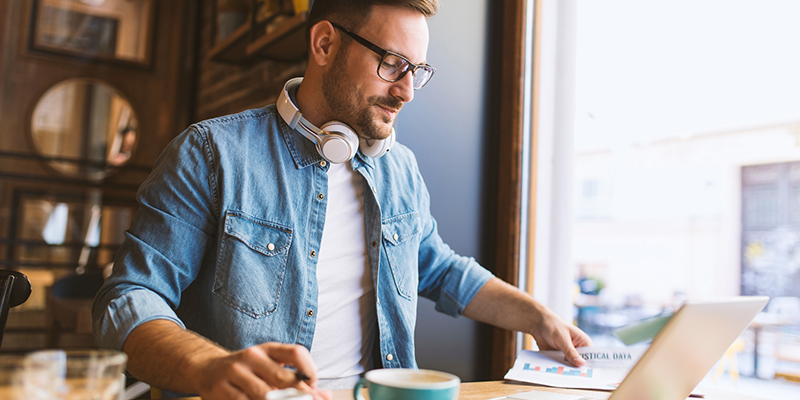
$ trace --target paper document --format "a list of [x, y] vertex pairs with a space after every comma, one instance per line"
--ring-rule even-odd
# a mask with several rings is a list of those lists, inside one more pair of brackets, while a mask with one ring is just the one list
[[622, 348], [583, 347], [576, 349], [587, 362], [582, 368], [574, 367], [566, 361], [564, 354], [560, 351], [535, 351], [523, 350], [519, 353], [512, 369], [505, 375], [505, 379], [527, 382], [553, 387], [583, 389], [606, 390], [611, 391], [617, 387], [646, 350], [648, 346], [633, 346]]

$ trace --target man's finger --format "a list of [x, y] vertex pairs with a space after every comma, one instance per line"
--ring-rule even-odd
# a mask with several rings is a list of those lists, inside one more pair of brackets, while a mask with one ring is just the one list
[[267, 392], [272, 388], [268, 385], [247, 366], [239, 364], [235, 364], [232, 371], [229, 374], [228, 379], [236, 388], [245, 394], [251, 399], [264, 399]]
[[[307, 377], [307, 383], [315, 383], [317, 379], [317, 369], [309, 352], [305, 347], [298, 345], [283, 344], [277, 343], [271, 343], [265, 346], [265, 350], [269, 358], [283, 364], [290, 365]], [[291, 372], [288, 381], [295, 382], [297, 380], [293, 372]]]
[[566, 359], [573, 365], [577, 367], [583, 366], [586, 362], [580, 355], [577, 351], [567, 336], [567, 338], [561, 338], [564, 339], [559, 347], [564, 354]]
[[586, 333], [582, 331], [577, 327], [571, 326], [572, 342], [575, 347], [590, 347], [594, 345], [591, 339]]
[[295, 382], [293, 373], [285, 368], [281, 363], [271, 358], [267, 351], [266, 345], [260, 345], [251, 347], [241, 351], [239, 355], [241, 362], [250, 368], [253, 373], [267, 384], [273, 388], [285, 388], [293, 386]]

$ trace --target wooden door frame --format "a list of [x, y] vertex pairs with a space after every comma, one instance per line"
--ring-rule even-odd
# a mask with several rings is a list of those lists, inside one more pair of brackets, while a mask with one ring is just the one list
[[[527, 0], [502, 0], [497, 41], [500, 47], [499, 86], [496, 92], [498, 98], [497, 125], [496, 136], [498, 141], [496, 178], [497, 190], [495, 217], [494, 272], [497, 277], [519, 288], [521, 232], [524, 223], [529, 228], [528, 235], [529, 260], [533, 260], [535, 232], [536, 164], [539, 89], [539, 72], [541, 0], [534, 0], [533, 68], [532, 93], [530, 157], [529, 219], [522, 222], [524, 162], [524, 110], [526, 32]], [[513, 365], [517, 348], [516, 332], [492, 327], [488, 336], [490, 341], [489, 369], [490, 379], [501, 379]], [[529, 267], [526, 285], [532, 295], [533, 263], [526, 263]]]

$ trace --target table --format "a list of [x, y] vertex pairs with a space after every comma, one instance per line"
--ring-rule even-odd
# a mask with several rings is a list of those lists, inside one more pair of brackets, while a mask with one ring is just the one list
[[[606, 399], [612, 392], [566, 389], [552, 388], [522, 383], [506, 381], [489, 381], [487, 382], [478, 382], [462, 383], [460, 391], [459, 400], [484, 400], [517, 393], [533, 391], [549, 392], [582, 395]], [[759, 398], [739, 394], [703, 388], [706, 395], [704, 400], [756, 400]], [[338, 390], [333, 392], [333, 400], [353, 400], [352, 390]], [[184, 399], [187, 400], [198, 400], [198, 397]]]

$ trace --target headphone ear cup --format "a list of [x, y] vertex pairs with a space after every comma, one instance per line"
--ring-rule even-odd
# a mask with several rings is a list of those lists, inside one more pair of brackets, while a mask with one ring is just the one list
[[352, 129], [344, 123], [336, 121], [330, 121], [320, 128], [323, 133], [321, 140], [318, 144], [318, 148], [323, 156], [332, 163], [343, 163], [353, 158], [359, 149], [359, 141], [358, 137]]
[[386, 139], [380, 140], [372, 140], [371, 145], [369, 140], [360, 137], [360, 149], [363, 154], [372, 158], [380, 158], [391, 150], [395, 142], [395, 131], [393, 127], [390, 135]]

